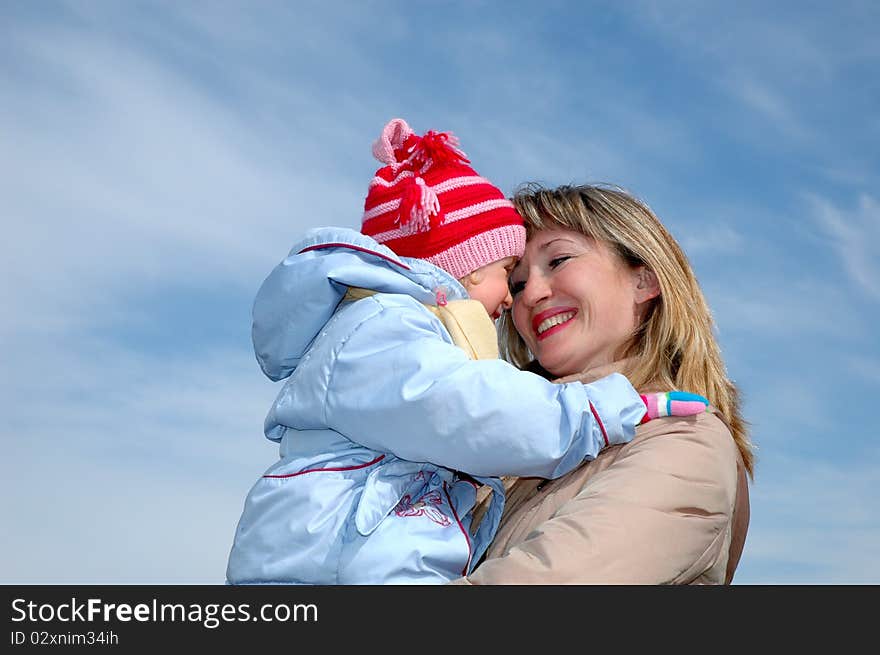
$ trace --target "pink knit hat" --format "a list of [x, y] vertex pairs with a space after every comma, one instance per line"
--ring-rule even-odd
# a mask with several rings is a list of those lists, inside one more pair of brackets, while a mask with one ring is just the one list
[[460, 279], [478, 268], [510, 256], [521, 257], [524, 251], [526, 234], [522, 219], [501, 191], [472, 169], [456, 138], [450, 133], [429, 131], [419, 138], [404, 120], [397, 118], [388, 123], [373, 146], [373, 155], [386, 165], [378, 170], [370, 183], [365, 203], [361, 232], [384, 244], [400, 256], [425, 259]]

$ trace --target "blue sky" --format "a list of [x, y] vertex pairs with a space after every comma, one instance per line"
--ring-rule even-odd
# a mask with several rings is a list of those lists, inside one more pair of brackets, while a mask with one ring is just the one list
[[5, 2], [0, 5], [0, 322], [1, 514], [0, 583], [222, 583], [233, 532], [248, 488], [277, 455], [277, 447], [262, 436], [262, 421], [279, 388], [261, 375], [250, 345], [250, 306], [258, 286], [305, 228], [328, 224], [358, 227], [367, 185], [378, 165], [369, 148], [387, 120], [402, 116], [417, 130], [454, 131], [476, 168], [509, 193], [520, 183], [614, 182], [635, 192], [659, 214], [689, 255], [712, 307], [729, 372], [740, 386], [758, 457], [750, 530], [736, 583], [880, 583], [880, 338], [880, 39], [880, 6], [875, 2], [291, 2]]

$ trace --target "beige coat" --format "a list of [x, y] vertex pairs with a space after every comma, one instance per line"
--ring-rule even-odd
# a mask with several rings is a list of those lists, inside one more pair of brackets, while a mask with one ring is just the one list
[[713, 412], [685, 418], [672, 417], [654, 420], [639, 427], [632, 442], [607, 448], [598, 457], [555, 481], [523, 478], [512, 482], [499, 531], [484, 560], [468, 578], [459, 578], [451, 584], [730, 584], [741, 554], [750, 517], [747, 479], [739, 452], [725, 423]]

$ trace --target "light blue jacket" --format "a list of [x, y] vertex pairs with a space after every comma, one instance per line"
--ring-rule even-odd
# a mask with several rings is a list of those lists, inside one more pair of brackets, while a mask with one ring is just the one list
[[[615, 374], [591, 384], [554, 384], [500, 360], [471, 360], [454, 342], [440, 320], [422, 304], [434, 304], [438, 288], [444, 287], [449, 301], [468, 297], [463, 287], [446, 272], [426, 262], [398, 256], [369, 237], [345, 228], [322, 228], [309, 232], [263, 282], [253, 306], [253, 343], [262, 371], [274, 381], [287, 379], [266, 419], [265, 435], [280, 444], [280, 458], [250, 490], [236, 531], [227, 569], [228, 583], [349, 584], [441, 583], [470, 572], [495, 534], [503, 505], [503, 488], [496, 476], [507, 475], [556, 478], [596, 455], [607, 443], [629, 442], [646, 408], [625, 377]], [[470, 525], [478, 484], [491, 485], [493, 501], [474, 535]], [[376, 290], [377, 294], [355, 302], [342, 300], [349, 286]]]

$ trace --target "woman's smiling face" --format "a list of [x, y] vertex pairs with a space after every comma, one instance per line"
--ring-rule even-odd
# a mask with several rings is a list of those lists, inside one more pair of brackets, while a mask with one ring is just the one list
[[555, 376], [571, 375], [616, 361], [640, 324], [645, 307], [645, 302], [659, 293], [652, 274], [646, 276], [644, 267], [631, 268], [605, 243], [568, 229], [545, 229], [534, 234], [527, 243], [524, 255], [512, 273], [510, 282], [513, 299], [512, 316], [514, 325], [530, 350], [544, 368]]

